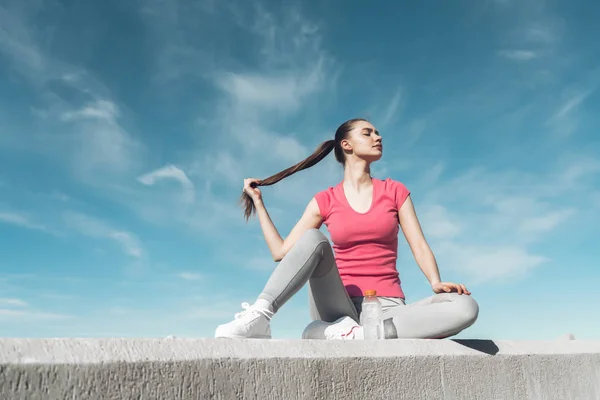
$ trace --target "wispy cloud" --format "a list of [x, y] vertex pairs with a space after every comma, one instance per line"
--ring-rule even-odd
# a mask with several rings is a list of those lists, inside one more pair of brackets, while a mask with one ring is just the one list
[[[170, 92], [179, 85], [189, 79], [201, 78], [206, 73], [214, 68], [215, 54], [210, 50], [210, 45], [206, 47], [199, 45], [194, 39], [198, 37], [210, 37], [213, 33], [209, 27], [211, 25], [197, 22], [214, 18], [213, 13], [218, 3], [211, 6], [212, 1], [191, 2], [177, 1], [147, 0], [143, 2], [140, 12], [141, 17], [148, 29], [148, 34], [153, 44], [155, 67], [152, 77], [154, 82], [165, 86]], [[224, 9], [230, 8], [235, 6], [228, 4]], [[211, 43], [203, 40], [202, 44]], [[168, 91], [165, 95], [169, 95]]]
[[522, 247], [518, 246], [488, 245], [460, 245], [450, 242], [442, 242], [437, 247], [437, 253], [444, 262], [447, 267], [458, 269], [469, 277], [469, 281], [475, 284], [479, 284], [495, 280], [506, 283], [526, 276], [534, 269], [549, 261], [547, 257], [530, 253]]
[[500, 35], [501, 48], [497, 52], [498, 56], [514, 61], [522, 63], [530, 62], [534, 60], [544, 60], [548, 63], [543, 66], [535, 64], [538, 69], [534, 72], [554, 75], [558, 69], [562, 61], [561, 57], [560, 40], [564, 30], [561, 16], [556, 14], [553, 9], [536, 0], [526, 1], [507, 1], [502, 3], [510, 10], [506, 15], [511, 15], [506, 20], [506, 24]]
[[75, 130], [72, 137], [71, 145], [79, 150], [74, 153], [77, 173], [85, 172], [92, 177], [99, 171], [126, 173], [136, 164], [137, 158], [143, 151], [143, 146], [129, 135], [118, 122], [119, 110], [114, 102], [107, 100], [98, 100], [87, 104], [80, 108], [64, 112], [60, 117], [63, 121], [74, 124]]
[[42, 13], [46, 4], [38, 2], [21, 7], [12, 7], [17, 3], [0, 6], [0, 54], [4, 54], [16, 73], [37, 90], [41, 105], [35, 107], [34, 115], [44, 118], [43, 129], [31, 132], [24, 141], [24, 135], [12, 135], [12, 142], [21, 147], [40, 152], [66, 163], [72, 163], [72, 172], [89, 183], [102, 182], [99, 173], [124, 173], [139, 163], [145, 150], [143, 145], [128, 133], [120, 123], [121, 113], [116, 101], [106, 86], [85, 69], [57, 58], [57, 53], [44, 42], [38, 26], [30, 23], [32, 14]]
[[576, 213], [576, 209], [567, 208], [549, 212], [543, 215], [524, 219], [518, 226], [519, 233], [523, 235], [530, 235], [543, 234], [553, 230], [555, 228], [560, 224]]
[[577, 112], [578, 109], [592, 92], [589, 90], [583, 90], [571, 95], [561, 104], [553, 115], [549, 118], [548, 122], [553, 128], [556, 133], [561, 136], [570, 136], [577, 131], [579, 124], [579, 118]]
[[0, 53], [5, 56], [15, 72], [21, 75], [37, 88], [41, 90], [41, 97], [60, 98], [57, 92], [48, 88], [48, 84], [65, 85], [69, 88], [79, 91], [81, 96], [95, 97], [108, 94], [107, 88], [83, 68], [56, 57], [56, 53], [49, 46], [49, 42], [43, 39], [47, 33], [37, 24], [31, 23], [35, 14], [46, 12], [50, 2], [30, 2], [25, 5], [15, 1], [0, 5]]
[[54, 320], [60, 320], [70, 318], [70, 316], [62, 314], [47, 312], [35, 309], [36, 308], [30, 306], [26, 301], [18, 298], [0, 298], [0, 321], [11, 323], [26, 322], [24, 323], [30, 322]]
[[9, 306], [22, 307], [26, 307], [28, 304], [24, 301], [20, 299], [14, 298], [0, 298], [0, 306]]
[[301, 75], [296, 72], [280, 75], [225, 73], [217, 79], [217, 84], [224, 92], [228, 94], [235, 103], [244, 106], [252, 105], [256, 110], [276, 110], [293, 111], [299, 108], [304, 98], [318, 90], [322, 79], [321, 72], [321, 67], [318, 63], [314, 68]]
[[521, 61], [528, 61], [533, 59], [537, 57], [537, 55], [534, 51], [528, 50], [516, 50], [502, 50], [497, 53], [501, 56], [512, 60]]
[[422, 225], [426, 227], [427, 233], [428, 236], [434, 238], [449, 238], [454, 237], [461, 233], [462, 228], [459, 220], [454, 220], [455, 216], [451, 216], [447, 209], [444, 207], [437, 204], [426, 209], [425, 212], [421, 214], [420, 218]]
[[[238, 201], [243, 178], [250, 177], [265, 178], [306, 158], [320, 142], [332, 136], [333, 131], [324, 136], [322, 127], [303, 124], [298, 131], [282, 130], [281, 118], [293, 118], [299, 114], [308, 115], [319, 110], [320, 94], [331, 90], [335, 84], [335, 73], [332, 59], [321, 46], [319, 29], [294, 9], [287, 9], [275, 15], [259, 7], [251, 8], [249, 13], [233, 7], [222, 12], [230, 12], [239, 29], [246, 31], [250, 46], [260, 53], [260, 57], [241, 68], [232, 69], [227, 63], [214, 63], [204, 77], [210, 77], [210, 83], [215, 91], [213, 107], [198, 115], [197, 137], [200, 144], [189, 152], [190, 163], [179, 168], [186, 171], [196, 190], [195, 210], [180, 211], [176, 219], [196, 228], [217, 232], [231, 228], [232, 224], [243, 223]], [[264, 189], [272, 198], [270, 202], [283, 202], [306, 203], [314, 186], [330, 184], [337, 171], [334, 165], [325, 161], [320, 165], [286, 180], [271, 189]], [[207, 137], [206, 131], [220, 132], [217, 136]], [[162, 207], [171, 205], [166, 201]]]
[[375, 122], [383, 128], [387, 127], [392, 124], [398, 121], [401, 112], [402, 104], [402, 92], [399, 88], [393, 95], [384, 109], [384, 114]]
[[583, 102], [587, 97], [590, 93], [589, 91], [585, 91], [576, 94], [569, 98], [560, 108], [554, 115], [553, 118], [562, 118], [569, 114]]
[[[260, 40], [258, 45], [265, 57], [263, 61], [249, 71], [230, 73], [225, 70], [218, 74], [217, 86], [220, 90], [220, 100], [219, 111], [213, 121], [225, 135], [222, 152], [230, 154], [223, 159], [235, 160], [225, 171], [231, 171], [232, 167], [237, 168], [238, 187], [246, 174], [264, 178], [300, 161], [308, 155], [319, 142], [330, 138], [307, 132], [283, 132], [277, 129], [279, 119], [284, 115], [294, 116], [301, 110], [305, 113], [319, 102], [318, 95], [332, 89], [332, 82], [335, 72], [331, 69], [332, 61], [326, 51], [320, 47], [319, 29], [294, 10], [288, 10], [276, 16], [259, 8], [256, 14], [244, 16], [246, 29], [257, 34]], [[207, 175], [219, 175], [219, 171], [204, 168]], [[304, 140], [300, 141], [296, 135], [302, 135]], [[288, 187], [288, 195], [295, 192]], [[307, 145], [313, 137], [313, 146]], [[293, 180], [300, 183], [301, 177]], [[228, 176], [235, 175], [228, 172]]]
[[33, 78], [39, 73], [43, 73], [46, 66], [45, 58], [41, 51], [36, 44], [31, 30], [5, 6], [0, 5], [0, 52], [5, 54], [22, 73], [26, 73]]
[[[186, 178], [170, 166], [141, 175], [144, 185], [158, 187], [158, 175], [179, 180], [190, 198], [192, 191], [189, 182], [193, 183], [195, 194], [194, 210], [188, 207], [173, 207], [173, 201], [162, 196], [141, 207], [152, 219], [164, 221], [167, 208], [172, 220], [182, 222], [194, 228], [215, 234], [243, 221], [238, 203], [242, 179], [250, 176], [265, 177], [298, 162], [310, 154], [312, 147], [329, 137], [318, 137], [318, 132], [323, 132], [322, 127], [304, 126], [297, 132], [282, 129], [281, 119], [319, 111], [320, 94], [332, 90], [335, 84], [335, 74], [332, 57], [322, 48], [319, 28], [292, 7], [273, 13], [259, 6], [243, 9], [234, 4], [223, 8], [216, 3], [214, 7], [176, 6], [172, 3], [150, 2], [141, 12], [152, 33], [170, 41], [158, 40], [158, 52], [176, 70], [168, 74], [169, 90], [178, 90], [179, 85], [189, 86], [190, 82], [208, 83], [214, 94], [210, 105], [197, 115], [195, 138], [199, 144], [187, 152], [188, 162], [179, 163], [177, 169], [185, 172]], [[249, 59], [247, 63], [234, 67], [225, 59], [219, 59], [200, 42], [189, 42], [181, 34], [181, 21], [209, 18], [216, 9], [227, 18], [231, 28], [244, 32], [248, 47], [257, 57]], [[277, 198], [298, 201], [289, 186], [301, 185], [302, 193], [308, 193], [301, 178], [287, 179], [275, 189]], [[200, 30], [211, 28], [194, 25], [185, 28], [186, 34], [196, 36]], [[179, 50], [173, 53], [173, 46], [185, 50], [185, 57]], [[218, 132], [218, 135], [207, 136], [205, 132]], [[281, 186], [286, 186], [286, 190], [279, 192]]]
[[190, 281], [194, 281], [203, 279], [204, 277], [202, 274], [193, 272], [181, 272], [177, 274], [177, 278], [178, 277], [184, 280]]
[[13, 225], [28, 229], [37, 230], [49, 233], [52, 233], [52, 230], [51, 230], [45, 226], [32, 221], [31, 217], [21, 213], [11, 212], [0, 212], [0, 223], [4, 223]]
[[544, 44], [553, 44], [558, 40], [557, 36], [558, 32], [558, 28], [553, 30], [549, 22], [544, 23], [535, 23], [525, 29], [524, 35], [524, 39], [529, 42], [533, 43]]
[[118, 115], [118, 110], [115, 104], [109, 101], [103, 100], [99, 100], [90, 104], [89, 104], [78, 110], [65, 112], [61, 115], [61, 119], [64, 121], [98, 120], [102, 120], [114, 124]]
[[162, 180], [174, 180], [180, 183], [183, 189], [182, 198], [185, 203], [193, 203], [195, 198], [195, 188], [193, 183], [187, 176], [185, 172], [177, 167], [169, 164], [163, 167], [138, 177], [138, 181], [148, 186], [152, 186]]
[[124, 252], [129, 255], [136, 258], [141, 258], [144, 253], [141, 243], [135, 234], [127, 231], [113, 228], [105, 222], [99, 219], [83, 214], [75, 212], [65, 212], [63, 216], [65, 223], [71, 228], [84, 235], [92, 238], [112, 240], [121, 246]]
[[533, 244], [544, 243], [549, 234], [554, 234], [560, 226], [577, 217], [579, 208], [590, 207], [587, 203], [563, 205], [554, 201], [567, 191], [572, 194], [586, 192], [581, 176], [599, 173], [591, 161], [582, 166], [577, 162], [566, 166], [560, 173], [536, 174], [515, 171], [498, 173], [476, 169], [471, 170], [444, 181], [438, 181], [426, 188], [419, 186], [418, 190], [425, 195], [418, 201], [417, 207], [426, 236], [431, 239], [432, 248], [442, 268], [450, 268], [465, 275], [473, 282], [481, 283], [496, 279], [508, 280], [521, 278], [552, 259]]
[[[584, 185], [586, 180], [593, 178], [600, 173], [600, 159], [585, 157], [579, 154], [576, 159], [567, 165], [558, 176], [558, 182], [564, 190], [571, 190], [576, 189]], [[583, 186], [587, 189], [590, 189], [586, 186]]]
[[68, 315], [52, 313], [30, 310], [20, 310], [0, 308], [0, 321], [11, 322], [33, 322], [43, 320], [60, 320], [72, 318]]

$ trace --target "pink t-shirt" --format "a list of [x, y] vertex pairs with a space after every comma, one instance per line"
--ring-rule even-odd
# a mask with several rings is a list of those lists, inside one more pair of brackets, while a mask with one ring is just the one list
[[409, 190], [401, 183], [390, 179], [383, 180], [372, 178], [373, 190], [371, 207], [366, 213], [360, 213], [354, 210], [348, 202], [341, 183], [320, 192], [315, 196], [324, 222], [331, 236], [336, 262], [341, 278], [350, 297], [363, 296], [364, 291], [372, 289], [376, 290], [378, 296], [397, 297], [404, 298], [398, 272], [396, 268], [399, 226], [398, 211], [410, 194]]

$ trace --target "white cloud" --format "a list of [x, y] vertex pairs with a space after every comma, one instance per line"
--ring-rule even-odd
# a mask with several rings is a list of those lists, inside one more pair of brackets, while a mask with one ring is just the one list
[[245, 15], [238, 14], [238, 23], [243, 27], [258, 35], [261, 40], [260, 47], [261, 53], [267, 66], [276, 68], [285, 67], [294, 69], [308, 66], [323, 58], [324, 54], [321, 48], [320, 28], [307, 19], [295, 8], [291, 7], [280, 13], [269, 12], [262, 5], [255, 8], [256, 12]]
[[282, 75], [254, 73], [243, 74], [225, 73], [218, 77], [216, 83], [222, 90], [228, 94], [234, 103], [244, 107], [248, 107], [265, 112], [271, 110], [295, 111], [300, 107], [305, 97], [319, 90], [322, 79], [321, 65], [318, 61], [313, 69], [308, 71], [296, 71]]
[[463, 245], [447, 242], [442, 242], [436, 246], [435, 252], [438, 259], [442, 261], [443, 268], [449, 268], [463, 272], [469, 276], [469, 280], [475, 284], [483, 283], [495, 280], [512, 280], [521, 278], [537, 267], [550, 260], [544, 256], [531, 254], [521, 246], [485, 245], [480, 246], [470, 245]]
[[0, 52], [6, 55], [22, 73], [26, 73], [33, 78], [37, 73], [43, 73], [46, 66], [45, 58], [40, 50], [35, 43], [33, 38], [33, 34], [30, 29], [22, 23], [21, 19], [16, 17], [7, 7], [0, 5]]
[[66, 224], [71, 228], [82, 234], [93, 238], [113, 240], [120, 245], [125, 253], [136, 258], [141, 258], [144, 253], [142, 246], [137, 236], [132, 233], [122, 230], [116, 229], [99, 219], [76, 212], [64, 212], [63, 217]]
[[118, 110], [115, 104], [110, 101], [104, 100], [98, 100], [91, 104], [89, 104], [78, 110], [64, 112], [61, 116], [62, 121], [68, 121], [92, 119], [104, 120], [105, 121], [114, 124], [117, 116], [118, 116]]
[[128, 134], [118, 122], [119, 110], [116, 104], [107, 100], [97, 100], [75, 110], [63, 112], [61, 116], [62, 121], [74, 124], [74, 131], [69, 144], [74, 150], [72, 154], [75, 162], [75, 172], [79, 174], [83, 173], [89, 178], [96, 180], [98, 171], [109, 172], [127, 173], [138, 163], [137, 159], [144, 150], [143, 146]]
[[199, 157], [199, 160], [192, 165], [190, 169], [190, 176], [204, 178], [208, 180], [214, 180], [218, 181], [223, 180], [230, 185], [241, 185], [245, 170], [240, 160], [227, 150], [221, 150], [212, 154], [205, 154]]
[[71, 197], [68, 195], [59, 191], [55, 192], [52, 195], [53, 198], [62, 202], [67, 202], [71, 200]]
[[0, 321], [9, 322], [33, 322], [43, 320], [45, 321], [50, 320], [61, 320], [71, 318], [68, 315], [44, 312], [29, 310], [24, 310], [6, 309], [0, 308]]
[[178, 277], [184, 280], [190, 281], [194, 281], [203, 279], [203, 275], [199, 273], [189, 272], [181, 272], [177, 274]]
[[30, 217], [20, 213], [10, 212], [0, 212], [0, 223], [5, 223], [29, 229], [38, 230], [50, 233], [52, 231], [43, 225], [33, 222]]
[[584, 157], [580, 154], [578, 154], [575, 161], [571, 162], [558, 176], [558, 182], [565, 190], [569, 190], [574, 187], [580, 186], [587, 178], [596, 176], [600, 171], [600, 160], [597, 159]]
[[548, 122], [553, 128], [556, 133], [562, 136], [569, 136], [576, 132], [579, 126], [579, 120], [578, 109], [589, 95], [591, 94], [591, 90], [582, 90], [568, 96], [568, 98], [560, 105], [555, 113], [549, 118]]
[[143, 251], [140, 243], [138, 239], [132, 234], [128, 232], [120, 231], [113, 231], [109, 233], [108, 237], [116, 241], [121, 244], [126, 253], [134, 257], [139, 258], [143, 255]]
[[[318, 29], [298, 13], [288, 9], [277, 15], [267, 12], [259, 7], [256, 12], [245, 13], [235, 7], [227, 8], [236, 23], [247, 32], [249, 41], [262, 54], [257, 62], [234, 70], [215, 63], [204, 76], [210, 77], [217, 92], [214, 108], [198, 116], [198, 137], [201, 144], [190, 152], [187, 180], [194, 182], [196, 200], [193, 207], [173, 207], [174, 202], [163, 193], [135, 206], [150, 219], [157, 221], [179, 221], [191, 227], [214, 235], [233, 226], [243, 226], [242, 212], [238, 201], [244, 177], [265, 178], [306, 158], [325, 137], [314, 139], [316, 130], [303, 125], [298, 133], [281, 131], [279, 122], [283, 117], [292, 117], [309, 106], [315, 107], [319, 100], [318, 94], [331, 89], [334, 80], [331, 71], [331, 60], [321, 48]], [[280, 202], [306, 202], [305, 196], [313, 192], [320, 182], [329, 181], [329, 176], [323, 177], [322, 172], [332, 171], [327, 165], [321, 165], [286, 180], [265, 192], [273, 193], [270, 203], [274, 210], [273, 198]], [[191, 191], [191, 185], [173, 168], [143, 174], [138, 180], [149, 186], [158, 184], [155, 173], [178, 180]], [[177, 37], [172, 30], [178, 27], [170, 23], [175, 20], [188, 17], [170, 6], [167, 15], [174, 20], [164, 24], [160, 21], [154, 21], [155, 27], [169, 37]], [[219, 132], [214, 135], [207, 135], [206, 131]], [[182, 78], [176, 74], [172, 78]], [[313, 142], [307, 146], [302, 143]]]
[[106, 173], [125, 173], [139, 164], [145, 149], [143, 145], [130, 135], [119, 122], [120, 111], [108, 88], [83, 68], [70, 64], [56, 57], [57, 52], [42, 39], [47, 35], [37, 26], [29, 23], [32, 14], [44, 14], [47, 4], [36, 2], [23, 7], [0, 6], [0, 54], [4, 54], [15, 71], [37, 90], [39, 99], [44, 105], [36, 106], [32, 113], [45, 119], [42, 129], [32, 131], [27, 136], [11, 132], [10, 145], [56, 157], [60, 162], [72, 163], [72, 172], [89, 183], [107, 182]]
[[500, 26], [498, 31], [502, 48], [496, 53], [501, 57], [524, 64], [536, 60], [544, 60], [544, 65], [536, 64], [532, 74], [526, 78], [525, 84], [546, 83], [558, 77], [558, 70], [564, 62], [565, 57], [559, 46], [561, 37], [565, 30], [563, 17], [550, 6], [536, 0], [524, 0], [522, 1], [508, 1], [504, 3], [510, 8], [511, 17], [506, 19], [504, 27]]
[[167, 179], [171, 179], [180, 183], [183, 189], [183, 193], [182, 198], [185, 203], [193, 203], [195, 198], [195, 190], [194, 185], [187, 176], [184, 171], [170, 164], [138, 177], [138, 181], [148, 186], [153, 186], [159, 181]]
[[498, 52], [501, 56], [512, 60], [521, 61], [528, 61], [533, 59], [537, 57], [537, 55], [534, 51], [526, 50], [518, 50], [512, 49], [514, 50], [502, 50]]
[[15, 298], [0, 298], [0, 306], [2, 305], [6, 306], [25, 307], [28, 305], [25, 301]]
[[69, 318], [69, 316], [60, 314], [44, 312], [31, 308], [28, 303], [23, 300], [16, 298], [0, 298], [0, 321], [12, 323], [15, 322], [32, 322], [48, 320], [59, 320]]
[[[23, 76], [38, 89], [43, 89], [48, 83], [57, 84], [61, 83], [67, 85], [71, 89], [76, 89], [81, 95], [95, 98], [108, 93], [106, 87], [82, 68], [68, 63], [56, 57], [56, 52], [53, 48], [49, 48], [49, 44], [54, 42], [45, 40], [47, 34], [41, 25], [32, 24], [33, 16], [48, 11], [44, 8], [53, 2], [29, 2], [21, 6], [21, 2], [16, 1], [12, 4], [0, 5], [0, 54], [4, 54], [15, 72]], [[42, 90], [39, 97], [59, 97], [54, 90]]]
[[557, 39], [556, 33], [548, 26], [540, 25], [535, 25], [525, 29], [525, 34], [524, 36], [527, 41], [534, 43], [549, 44], [553, 44]]
[[434, 205], [426, 210], [419, 218], [423, 227], [423, 231], [427, 237], [438, 238], [447, 238], [456, 236], [461, 232], [461, 228], [459, 222], [451, 219], [452, 218], [444, 206]]
[[[188, 179], [195, 185], [195, 207], [173, 207], [174, 202], [163, 194], [135, 205], [149, 220], [182, 222], [194, 228], [214, 234], [243, 223], [242, 212], [237, 202], [244, 177], [264, 178], [292, 165], [309, 155], [319, 142], [330, 137], [315, 138], [321, 127], [313, 128], [303, 125], [297, 133], [281, 130], [281, 118], [293, 117], [308, 107], [317, 109], [322, 93], [331, 89], [335, 83], [335, 75], [332, 71], [332, 60], [321, 47], [319, 29], [293, 9], [287, 8], [276, 14], [264, 10], [260, 5], [243, 10], [234, 5], [218, 9], [227, 17], [245, 32], [248, 45], [259, 56], [233, 69], [229, 63], [224, 64], [215, 58], [213, 48], [208, 55], [203, 42], [187, 42], [181, 34], [181, 21], [207, 19], [207, 10], [195, 7], [176, 6], [172, 3], [152, 2], [142, 11], [143, 17], [158, 38], [160, 58], [176, 69], [167, 73], [171, 90], [177, 90], [178, 84], [188, 86], [190, 80], [209, 79], [216, 93], [211, 103], [214, 108], [208, 108], [197, 116], [198, 146], [189, 150], [186, 170]], [[277, 185], [275, 197], [296, 201], [298, 197], [290, 185], [299, 179], [286, 179], [285, 183]], [[158, 186], [151, 172], [140, 177], [144, 184]], [[194, 36], [202, 27], [186, 28], [186, 34]], [[173, 46], [186, 52], [173, 53]], [[175, 171], [170, 168], [168, 173], [173, 180]], [[287, 189], [284, 194], [278, 192], [284, 185]], [[199, 54], [205, 56], [203, 61], [198, 59]], [[186, 182], [183, 187], [192, 187]]]
[[553, 118], [562, 118], [566, 116], [566, 115], [570, 113], [582, 103], [590, 93], [589, 91], [584, 91], [574, 95], [567, 100], [553, 116]]
[[[544, 252], [539, 250], [550, 233], [554, 235], [563, 224], [572, 224], [579, 211], [590, 206], [588, 196], [579, 196], [587, 191], [584, 178], [600, 171], [593, 159], [583, 163], [579, 161], [564, 166], [562, 170], [544, 173], [526, 173], [522, 171], [512, 171], [492, 173], [481, 169], [474, 169], [443, 181], [429, 182], [415, 188], [418, 193], [416, 205], [424, 231], [439, 262], [443, 276], [445, 267], [467, 276], [467, 281], [482, 283], [497, 279], [508, 280], [521, 278], [534, 269], [552, 261]], [[573, 199], [568, 206], [564, 205], [565, 192]]]
[[[331, 69], [332, 61], [321, 47], [318, 27], [311, 23], [294, 10], [288, 10], [276, 15], [267, 12], [259, 7], [258, 12], [249, 16], [239, 16], [240, 24], [260, 37], [263, 56], [261, 64], [246, 71], [229, 72], [225, 71], [218, 73], [217, 87], [221, 90], [221, 102], [214, 123], [224, 135], [218, 161], [208, 153], [204, 159], [211, 160], [208, 166], [205, 161], [202, 168], [208, 181], [213, 177], [225, 176], [230, 183], [241, 188], [242, 178], [249, 177], [265, 178], [306, 158], [320, 142], [333, 137], [333, 131], [327, 136], [317, 137], [315, 130], [306, 125], [295, 135], [289, 132], [282, 132], [276, 128], [282, 116], [293, 115], [310, 107], [314, 108], [320, 99], [318, 95], [331, 89], [334, 74]], [[299, 190], [305, 190], [303, 181], [308, 176], [316, 177], [312, 172], [300, 172], [301, 177], [288, 178], [285, 183], [286, 189], [280, 198], [296, 201], [298, 197], [296, 189], [289, 186], [291, 182], [301, 183]], [[311, 192], [320, 184], [313, 179]], [[280, 188], [285, 184], [281, 183], [276, 186]], [[324, 179], [329, 183], [329, 175]]]
[[538, 234], [542, 234], [550, 231], [566, 220], [574, 214], [577, 211], [573, 209], [561, 209], [537, 217], [525, 218], [518, 227], [521, 234], [533, 235]]
[[384, 128], [396, 122], [400, 116], [402, 105], [402, 93], [399, 88], [393, 95], [388, 104], [381, 118], [377, 122], [377, 124]]

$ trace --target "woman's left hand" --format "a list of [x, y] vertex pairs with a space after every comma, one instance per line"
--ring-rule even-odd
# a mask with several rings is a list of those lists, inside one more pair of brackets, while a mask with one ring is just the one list
[[431, 285], [433, 291], [438, 294], [441, 293], [445, 293], [456, 292], [460, 295], [461, 294], [465, 294], [469, 295], [471, 294], [463, 284], [457, 284], [449, 282], [440, 282], [435, 284]]

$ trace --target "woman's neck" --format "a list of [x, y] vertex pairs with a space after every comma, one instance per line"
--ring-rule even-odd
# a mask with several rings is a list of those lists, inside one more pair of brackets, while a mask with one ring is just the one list
[[372, 186], [372, 180], [370, 172], [370, 165], [365, 162], [354, 162], [345, 164], [344, 175], [344, 180], [343, 185], [348, 188], [351, 188], [359, 192], [366, 189], [370, 189]]

